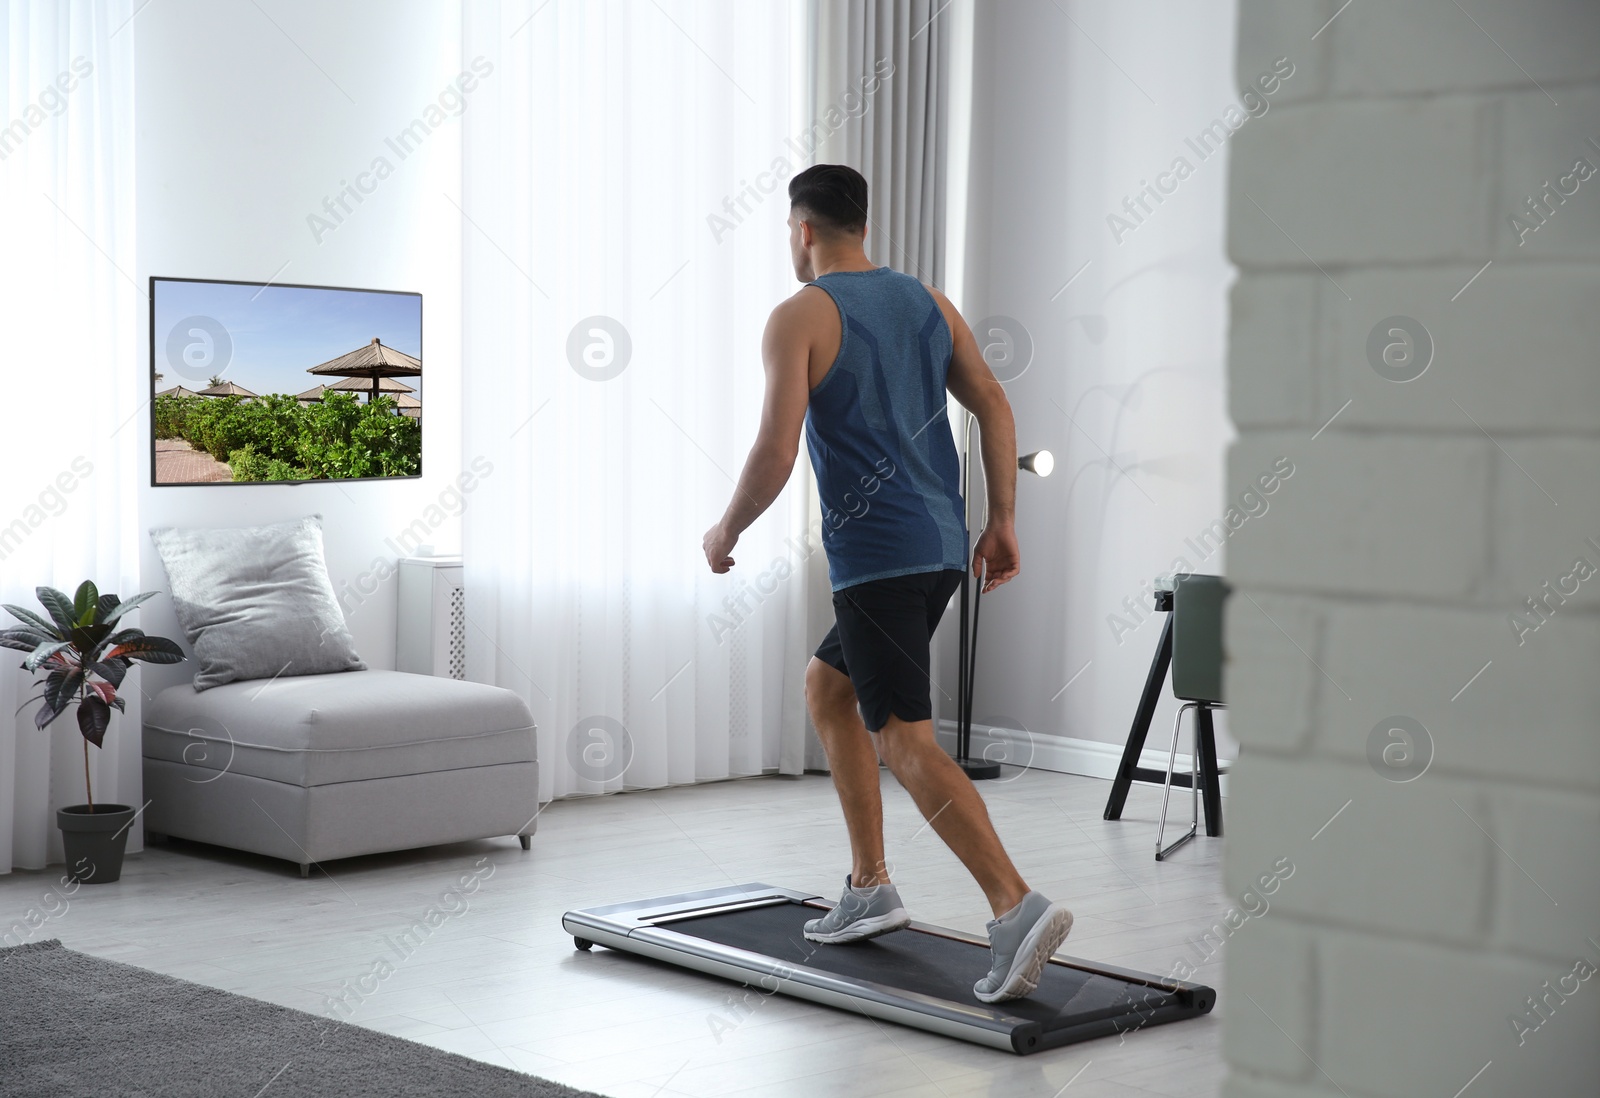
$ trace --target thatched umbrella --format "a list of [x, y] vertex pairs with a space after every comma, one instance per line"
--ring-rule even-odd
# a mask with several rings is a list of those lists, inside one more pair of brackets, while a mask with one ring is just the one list
[[295, 396], [297, 401], [303, 404], [307, 404], [317, 402], [321, 402], [327, 386], [320, 384]]
[[369, 344], [308, 370], [312, 375], [370, 379], [370, 399], [375, 400], [380, 394], [380, 379], [407, 376], [420, 376], [423, 370], [420, 360], [381, 344], [380, 339], [375, 336]]
[[220, 397], [235, 396], [255, 399], [258, 395], [231, 381], [226, 381], [200, 391], [197, 395], [207, 397]]
[[[369, 393], [369, 402], [372, 397], [370, 393], [371, 385], [367, 379], [362, 377], [353, 377], [325, 387], [327, 391]], [[371, 379], [376, 383], [379, 393], [383, 395], [396, 396], [415, 392], [415, 388], [389, 377]]]
[[403, 394], [400, 394], [394, 397], [399, 413], [410, 418], [420, 418], [423, 403], [417, 398]]
[[199, 394], [180, 385], [163, 391], [157, 392], [156, 397], [168, 396], [172, 397], [185, 398], [198, 396]]

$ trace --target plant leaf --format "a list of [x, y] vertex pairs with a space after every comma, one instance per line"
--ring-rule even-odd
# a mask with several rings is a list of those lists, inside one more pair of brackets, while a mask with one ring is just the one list
[[64, 636], [76, 625], [76, 617], [73, 611], [73, 603], [62, 591], [48, 586], [36, 587], [36, 596], [48, 612], [51, 618]]
[[98, 597], [95, 621], [104, 622], [107, 614], [111, 613], [120, 603], [120, 598], [115, 594], [102, 594]]
[[161, 664], [171, 664], [185, 661], [186, 657], [181, 647], [167, 638], [147, 636], [143, 636], [115, 646], [106, 654], [105, 659], [126, 659]]
[[72, 647], [71, 642], [59, 641], [47, 641], [35, 648], [25, 660], [23, 666], [27, 670], [31, 672], [36, 671], [45, 660], [59, 652]]
[[55, 700], [47, 690], [43, 703], [37, 711], [35, 718], [36, 728], [42, 730], [59, 717], [71, 700], [70, 694], [62, 704], [57, 705]]
[[44, 644], [54, 643], [62, 639], [52, 631], [49, 635], [28, 627], [15, 627], [0, 631], [0, 647], [30, 652]]
[[107, 682], [99, 681], [91, 681], [87, 684], [90, 691], [108, 704], [114, 703], [117, 699], [116, 688]]
[[90, 665], [89, 670], [108, 682], [115, 688], [120, 686], [130, 665], [129, 661], [121, 658], [104, 660]]
[[111, 699], [110, 704], [116, 708], [120, 712], [125, 712], [125, 699], [119, 696], [118, 696]]
[[73, 601], [73, 612], [76, 625], [93, 625], [98, 608], [99, 594], [94, 582], [85, 579], [76, 591]]
[[125, 601], [115, 604], [108, 613], [104, 608], [106, 598], [116, 599], [116, 596], [102, 596], [102, 612], [98, 622], [104, 625], [111, 625], [121, 617], [158, 594], [154, 591], [141, 593]]
[[118, 631], [108, 637], [102, 639], [91, 656], [92, 661], [102, 660], [106, 658], [105, 653], [107, 649], [145, 637], [144, 632], [137, 628], [128, 628]]
[[80, 669], [54, 671], [48, 676], [45, 686], [45, 704], [58, 715], [76, 698], [86, 673]]
[[7, 604], [3, 608], [20, 621], [58, 639], [62, 639], [58, 626], [31, 611], [15, 605]]
[[98, 747], [102, 747], [102, 742], [110, 721], [110, 708], [106, 701], [97, 695], [89, 695], [78, 705], [78, 720], [80, 731], [86, 740]]
[[94, 654], [108, 639], [112, 631], [112, 626], [99, 623], [91, 623], [87, 625], [79, 625], [72, 630], [69, 637], [86, 659], [92, 659]]

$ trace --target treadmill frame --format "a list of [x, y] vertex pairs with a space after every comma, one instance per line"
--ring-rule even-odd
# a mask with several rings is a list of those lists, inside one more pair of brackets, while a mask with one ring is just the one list
[[[1210, 986], [1160, 978], [1149, 973], [1073, 958], [1052, 957], [1051, 963], [1173, 993], [1178, 1000], [1147, 1011], [1137, 1007], [1093, 1013], [1079, 1024], [1046, 1031], [1036, 1022], [1008, 1013], [1004, 1004], [960, 1003], [852, 978], [710, 941], [671, 929], [672, 922], [736, 909], [794, 902], [817, 908], [820, 915], [833, 907], [835, 902], [816, 895], [761, 883], [750, 883], [570, 911], [563, 915], [562, 925], [582, 950], [596, 943], [757, 987], [763, 993], [778, 992], [1021, 1055], [1209, 1013], [1215, 1002], [1215, 991]], [[908, 928], [989, 949], [988, 940], [946, 928], [914, 922]]]

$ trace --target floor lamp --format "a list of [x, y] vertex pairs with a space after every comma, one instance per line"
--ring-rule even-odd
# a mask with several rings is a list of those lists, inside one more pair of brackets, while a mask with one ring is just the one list
[[[1000, 775], [1001, 764], [984, 760], [974, 760], [970, 757], [973, 700], [975, 683], [978, 614], [986, 573], [985, 567], [969, 606], [971, 544], [970, 501], [971, 435], [975, 417], [967, 412], [964, 424], [962, 452], [962, 492], [967, 542], [964, 558], [970, 565], [963, 570], [960, 594], [961, 598], [958, 687], [957, 701], [958, 715], [957, 744], [954, 759], [971, 780], [995, 779]], [[1040, 450], [1018, 458], [1018, 468], [1046, 478], [1053, 469], [1053, 455], [1047, 450]], [[984, 510], [984, 524], [987, 520], [987, 498]]]

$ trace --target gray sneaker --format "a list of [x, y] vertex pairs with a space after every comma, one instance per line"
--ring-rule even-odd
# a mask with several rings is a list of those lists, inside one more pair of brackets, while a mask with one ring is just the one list
[[1036, 989], [1045, 964], [1067, 936], [1073, 923], [1073, 915], [1064, 905], [1052, 902], [1038, 892], [1030, 891], [1015, 908], [987, 924], [993, 957], [993, 966], [990, 972], [973, 986], [975, 995], [982, 1002], [993, 1003], [1026, 996]]
[[837, 944], [865, 940], [903, 928], [911, 921], [894, 886], [888, 882], [862, 889], [854, 888], [848, 875], [841, 901], [827, 915], [804, 923], [804, 938], [815, 942]]

